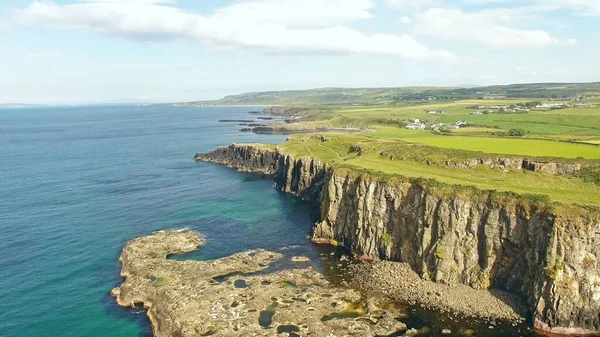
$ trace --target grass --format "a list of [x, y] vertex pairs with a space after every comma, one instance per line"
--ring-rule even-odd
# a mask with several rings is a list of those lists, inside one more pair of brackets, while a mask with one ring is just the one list
[[351, 160], [344, 163], [372, 171], [390, 174], [396, 174], [408, 177], [417, 177], [431, 179], [453, 185], [473, 186], [483, 190], [494, 190], [506, 192], [514, 192], [520, 194], [539, 194], [548, 195], [552, 201], [570, 204], [598, 205], [600, 198], [600, 189], [593, 184], [584, 182], [578, 179], [559, 176], [551, 176], [546, 174], [527, 171], [514, 171], [504, 172], [499, 170], [482, 167], [471, 169], [457, 169], [406, 161], [396, 162], [379, 158], [373, 155]]
[[[509, 105], [529, 101], [524, 99], [522, 100], [495, 100], [490, 102], [478, 100], [466, 100], [447, 103], [438, 103], [398, 107], [374, 107], [342, 109], [336, 112], [337, 116], [366, 121], [375, 124], [378, 119], [392, 119], [405, 120], [411, 118], [419, 118], [423, 120], [448, 124], [462, 119], [476, 126], [507, 130], [513, 128], [521, 128], [531, 133], [543, 135], [560, 134], [572, 134], [578, 136], [600, 136], [600, 108], [574, 108], [557, 110], [543, 109], [534, 109], [528, 114], [504, 114], [472, 115], [472, 111], [485, 109], [470, 109], [471, 105]], [[426, 114], [427, 109], [444, 110], [445, 114]]]
[[[586, 95], [586, 103], [600, 103], [600, 83], [585, 84], [544, 84], [489, 87], [485, 89], [493, 99], [477, 99], [469, 90], [453, 88], [357, 89], [326, 89], [303, 92], [252, 94], [253, 99], [276, 97], [302, 103], [304, 108], [299, 122], [282, 126], [299, 132], [328, 128], [368, 128], [371, 132], [356, 134], [327, 133], [323, 135], [327, 140], [322, 142], [321, 135], [309, 134], [290, 136], [289, 140], [279, 146], [284, 152], [299, 156], [311, 156], [330, 163], [336, 168], [368, 174], [383, 179], [394, 177], [405, 179], [427, 179], [433, 185], [474, 187], [477, 191], [494, 191], [533, 196], [531, 200], [556, 202], [572, 205], [600, 206], [600, 189], [597, 183], [600, 164], [600, 107], [559, 109], [533, 108], [528, 113], [502, 113], [489, 107], [497, 105], [507, 106], [536, 101], [555, 103], [548, 98]], [[475, 159], [495, 159], [499, 158], [525, 158], [540, 162], [578, 163], [593, 169], [580, 175], [553, 175], [523, 170], [503, 170], [480, 165], [470, 169], [452, 168], [445, 162], [467, 163]], [[468, 121], [468, 126], [446, 132], [407, 130], [403, 126], [412, 119], [419, 119], [428, 124], [441, 123], [448, 125], [460, 120]], [[524, 129], [522, 137], [509, 137], [510, 130]], [[444, 114], [429, 114], [426, 110], [443, 110]], [[477, 110], [494, 112], [480, 115], [471, 114]], [[486, 108], [471, 108], [482, 104]], [[319, 103], [311, 105], [312, 99]]]
[[411, 141], [436, 147], [467, 150], [498, 154], [507, 154], [525, 156], [551, 157], [600, 159], [600, 147], [592, 145], [565, 143], [542, 140], [528, 139], [483, 138], [479, 137], [447, 136], [429, 135], [428, 136], [410, 139]]
[[[339, 108], [322, 115], [337, 127], [368, 127], [377, 131], [372, 136], [378, 138], [399, 139], [439, 147], [502, 154], [509, 154], [525, 156], [545, 156], [595, 159], [600, 158], [600, 136], [600, 108], [573, 108], [556, 110], [544, 109], [532, 109], [529, 113], [472, 115], [471, 105], [510, 105], [531, 100], [532, 99], [491, 101], [469, 100], [441, 103], [431, 103], [419, 105], [386, 107], [387, 106]], [[466, 120], [471, 126], [449, 133], [460, 137], [450, 137], [433, 134], [427, 131], [404, 130], [403, 123], [415, 118], [430, 123], [452, 124], [459, 120]], [[522, 129], [527, 133], [523, 139], [499, 139], [498, 134], [507, 134], [510, 129]], [[425, 112], [430, 109], [443, 110], [445, 114], [429, 114]]]
[[[554, 176], [544, 173], [521, 170], [511, 170], [507, 171], [481, 166], [470, 169], [451, 168], [439, 164], [448, 160], [461, 161], [476, 158], [494, 157], [488, 154], [456, 150], [447, 151], [439, 148], [385, 139], [378, 139], [360, 135], [333, 134], [325, 136], [331, 139], [323, 143], [319, 136], [313, 135], [294, 136], [279, 146], [281, 150], [296, 156], [311, 156], [340, 167], [350, 168], [359, 171], [363, 170], [374, 174], [395, 175], [410, 178], [419, 178], [432, 179], [445, 184], [453, 185], [472, 186], [481, 190], [493, 190], [528, 195], [536, 194], [546, 195], [554, 202], [594, 206], [600, 204], [600, 188], [593, 183], [571, 176]], [[349, 150], [353, 144], [361, 147], [360, 154]], [[382, 156], [381, 152], [394, 154], [395, 160]]]
[[[600, 159], [600, 147], [591, 142], [600, 142], [596, 140], [588, 140], [582, 139], [580, 143], [572, 143], [561, 141], [557, 141], [522, 138], [495, 138], [476, 136], [467, 136], [471, 133], [475, 133], [480, 129], [476, 129], [471, 132], [466, 128], [459, 132], [448, 135], [434, 134], [430, 131], [412, 130], [408, 130], [392, 127], [376, 127], [376, 131], [370, 137], [381, 139], [394, 139], [443, 148], [483, 152], [502, 155], [502, 154], [537, 157], [552, 157], [573, 158]], [[589, 142], [592, 144], [585, 144], [582, 142]]]

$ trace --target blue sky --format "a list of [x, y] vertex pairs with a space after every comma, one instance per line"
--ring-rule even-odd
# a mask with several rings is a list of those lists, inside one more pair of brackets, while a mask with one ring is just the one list
[[247, 0], [230, 1], [210, 0], [195, 1], [187, 0], [2, 0], [0, 6], [0, 102], [65, 104], [123, 102], [164, 102], [211, 99], [242, 92], [338, 86], [357, 87], [425, 85], [496, 84], [531, 82], [583, 82], [600, 80], [600, 67], [597, 60], [600, 53], [600, 0]]

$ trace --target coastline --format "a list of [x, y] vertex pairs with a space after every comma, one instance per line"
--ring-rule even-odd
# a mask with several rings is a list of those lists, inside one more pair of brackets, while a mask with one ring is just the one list
[[151, 323], [154, 336], [233, 336], [280, 335], [285, 333], [289, 336], [327, 336], [333, 331], [346, 336], [371, 336], [399, 334], [410, 328], [398, 318], [405, 317], [405, 312], [381, 297], [364, 298], [360, 292], [349, 288], [332, 285], [320, 274], [310, 268], [302, 267], [303, 259], [291, 259], [301, 268], [270, 271], [270, 265], [283, 258], [282, 254], [261, 249], [242, 252], [215, 260], [199, 261], [192, 260], [178, 261], [166, 259], [168, 255], [190, 252], [203, 245], [204, 240], [201, 234], [193, 231], [160, 231], [153, 234], [135, 239], [126, 244], [121, 255], [123, 283], [110, 292], [120, 306], [127, 307], [143, 304]]
[[[525, 302], [535, 321], [544, 322], [548, 329], [538, 323], [532, 326], [545, 333], [561, 333], [565, 331], [576, 331], [581, 334], [598, 335], [599, 331], [594, 327], [598, 318], [591, 314], [599, 304], [592, 299], [598, 291], [575, 293], [563, 284], [570, 279], [584, 282], [595, 274], [579, 269], [570, 270], [569, 278], [555, 265], [570, 264], [582, 254], [596, 254], [597, 247], [586, 245], [578, 233], [585, 227], [592, 233], [597, 223], [593, 215], [589, 215], [583, 210], [572, 219], [552, 213], [552, 208], [541, 207], [524, 200], [511, 200], [510, 196], [499, 205], [479, 204], [462, 196], [457, 200], [447, 199], [414, 182], [401, 181], [395, 186], [358, 176], [353, 178], [347, 173], [339, 172], [311, 158], [296, 159], [265, 146], [232, 145], [207, 154], [197, 154], [195, 159], [227, 165], [241, 171], [274, 174], [276, 188], [314, 203], [320, 210], [320, 220], [313, 229], [312, 240], [324, 243], [337, 243], [367, 259], [409, 262], [411, 268], [420, 278], [450, 285], [466, 284], [475, 290], [497, 287], [515, 294]], [[405, 204], [401, 199], [390, 204], [390, 200], [412, 194], [413, 202], [424, 202], [422, 211], [428, 224], [423, 228], [416, 219], [399, 226], [414, 226], [416, 220], [417, 229], [404, 229], [402, 234], [393, 232], [399, 225], [393, 214], [400, 211], [400, 216], [409, 217], [413, 211], [406, 213], [397, 208], [390, 209], [388, 205]], [[420, 241], [406, 240], [412, 233], [430, 233]], [[562, 237], [561, 241], [539, 241], [545, 232], [551, 238]], [[487, 216], [467, 222], [469, 212]], [[502, 231], [509, 226], [514, 234], [502, 239]], [[562, 240], [582, 241], [574, 246], [565, 246]], [[515, 214], [516, 220], [504, 220], [502, 213]], [[468, 223], [479, 223], [480, 229], [470, 229]], [[468, 246], [485, 249], [469, 253]], [[510, 246], [502, 246], [503, 240], [511, 240]], [[463, 236], [471, 231], [485, 234]], [[465, 241], [466, 246], [457, 246], [457, 241]], [[453, 222], [457, 225], [467, 227], [447, 227]], [[383, 223], [372, 228], [368, 223]], [[560, 292], [553, 291], [557, 286], [564, 290]], [[571, 316], [571, 310], [578, 312], [577, 316]], [[456, 233], [447, 238], [445, 233]], [[436, 205], [437, 211], [427, 205]], [[537, 233], [532, 238], [528, 232]], [[542, 253], [543, 260], [536, 260]]]
[[425, 309], [447, 314], [460, 318], [469, 318], [482, 321], [488, 324], [503, 322], [510, 325], [524, 324], [528, 315], [527, 308], [521, 299], [516, 296], [497, 290], [476, 290], [468, 286], [460, 284], [451, 286], [424, 280], [405, 263], [385, 261], [373, 261], [359, 264], [353, 267], [352, 274], [352, 285], [368, 292], [388, 296], [398, 302], [421, 306]]

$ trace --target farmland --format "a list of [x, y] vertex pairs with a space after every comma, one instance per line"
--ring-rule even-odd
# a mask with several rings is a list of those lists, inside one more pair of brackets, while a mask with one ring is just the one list
[[[434, 164], [452, 160], [468, 160], [474, 158], [494, 157], [493, 155], [459, 150], [446, 151], [437, 147], [418, 145], [409, 142], [381, 139], [360, 135], [328, 134], [325, 143], [321, 138], [314, 135], [295, 135], [279, 146], [284, 152], [299, 156], [310, 156], [335, 165], [362, 170], [376, 175], [380, 173], [415, 178], [433, 179], [447, 184], [473, 186], [480, 189], [513, 192], [521, 194], [540, 194], [547, 195], [554, 201], [571, 204], [597, 205], [600, 198], [600, 190], [597, 185], [570, 176], [554, 176], [539, 172], [531, 172], [523, 170], [499, 170], [481, 166], [469, 169], [453, 168]], [[382, 152], [397, 154], [396, 159], [392, 160], [381, 155]], [[361, 148], [360, 153], [351, 148]], [[596, 161], [589, 161], [591, 165]]]
[[[584, 84], [543, 84], [500, 86], [471, 89], [445, 88], [322, 89], [306, 91], [259, 93], [227, 97], [224, 101], [277, 103], [290, 102], [290, 109], [283, 107], [268, 110], [268, 114], [292, 116], [293, 122], [272, 127], [273, 133], [299, 133], [278, 146], [282, 151], [298, 156], [311, 156], [334, 166], [379, 177], [398, 177], [427, 179], [451, 186], [461, 186], [527, 195], [537, 195], [562, 204], [574, 204], [598, 207], [600, 201], [600, 83]], [[548, 163], [552, 167], [575, 165], [577, 169], [558, 174], [548, 171], [490, 165], [474, 164], [500, 161]]]

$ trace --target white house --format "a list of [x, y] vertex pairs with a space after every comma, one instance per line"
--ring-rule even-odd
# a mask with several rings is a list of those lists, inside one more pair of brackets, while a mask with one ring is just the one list
[[435, 124], [430, 125], [429, 129], [430, 128], [432, 130], [437, 130], [441, 128], [444, 124], [440, 123]]
[[422, 122], [418, 119], [414, 119], [412, 123], [405, 126], [406, 129], [415, 130], [424, 130], [426, 126], [425, 124], [421, 123]]
[[558, 104], [555, 103], [551, 104], [547, 104], [537, 105], [536, 108], [552, 108], [563, 107], [563, 104]]
[[404, 128], [411, 130], [423, 130], [425, 129], [425, 125], [423, 124], [417, 124], [413, 123], [413, 124], [406, 125], [406, 127]]

